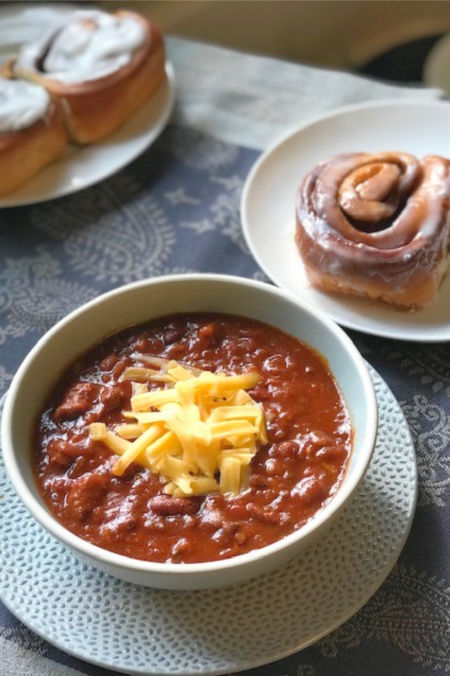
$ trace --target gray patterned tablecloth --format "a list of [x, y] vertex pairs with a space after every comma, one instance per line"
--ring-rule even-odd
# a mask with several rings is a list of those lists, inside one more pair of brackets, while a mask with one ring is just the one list
[[[261, 149], [307, 117], [345, 103], [375, 98], [409, 96], [411, 89], [388, 86], [352, 76], [242, 54], [173, 38], [169, 40], [169, 53], [177, 72], [178, 100], [172, 123], [155, 145], [124, 170], [85, 192], [32, 207], [3, 210], [0, 214], [0, 389], [4, 393], [19, 363], [37, 339], [63, 315], [99, 293], [126, 282], [164, 273], [214, 271], [265, 279], [245, 246], [240, 227], [239, 200], [244, 179]], [[311, 648], [275, 664], [254, 671], [260, 675], [293, 676], [318, 676], [324, 674], [425, 676], [450, 672], [450, 565], [450, 461], [450, 344], [411, 344], [351, 333], [352, 339], [389, 384], [402, 405], [416, 442], [420, 487], [417, 513], [407, 545], [390, 577], [370, 601], [353, 619]], [[33, 634], [0, 604], [0, 672], [1, 676], [103, 674], [108, 672], [66, 656]], [[413, 93], [424, 97], [437, 96], [437, 92], [422, 90]]]

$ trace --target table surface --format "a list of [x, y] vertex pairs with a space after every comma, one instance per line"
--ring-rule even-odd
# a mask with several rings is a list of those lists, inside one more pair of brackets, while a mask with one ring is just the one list
[[[397, 87], [350, 75], [240, 53], [169, 37], [167, 51], [177, 73], [177, 103], [171, 123], [155, 145], [120, 173], [81, 193], [36, 206], [2, 210], [0, 214], [0, 393], [5, 392], [18, 365], [37, 339], [62, 316], [99, 293], [131, 281], [161, 274], [197, 271], [235, 274], [261, 280], [265, 279], [247, 249], [240, 229], [239, 200], [245, 177], [261, 151], [279, 136], [309, 117], [344, 104], [372, 99], [411, 96], [410, 87]], [[395, 569], [380, 590], [360, 612], [329, 637], [290, 658], [250, 672], [259, 675], [317, 676], [321, 674], [388, 674], [429, 675], [450, 672], [449, 633], [450, 611], [449, 527], [450, 523], [450, 344], [429, 345], [400, 342], [348, 332], [361, 351], [385, 379], [402, 405], [416, 445], [419, 480], [419, 502], [410, 537]], [[101, 675], [108, 671], [81, 662], [58, 651], [27, 629], [0, 604], [0, 675], [67, 676], [83, 673]], [[438, 96], [438, 91], [419, 89], [413, 95], [428, 98]]]

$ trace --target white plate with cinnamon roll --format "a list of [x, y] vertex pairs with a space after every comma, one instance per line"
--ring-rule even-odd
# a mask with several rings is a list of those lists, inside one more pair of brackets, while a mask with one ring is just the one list
[[0, 161], [4, 170], [0, 176], [0, 207], [18, 206], [49, 200], [86, 188], [116, 172], [145, 150], [157, 138], [167, 123], [174, 104], [174, 76], [172, 67], [165, 59], [164, 41], [157, 25], [150, 19], [134, 12], [120, 10], [111, 14], [88, 7], [65, 5], [17, 5], [0, 9]]
[[242, 195], [241, 216], [246, 240], [259, 265], [274, 282], [317, 309], [322, 310], [341, 325], [371, 334], [411, 341], [434, 342], [450, 340], [450, 275], [448, 271], [450, 240], [450, 104], [442, 101], [411, 100], [383, 101], [349, 106], [309, 122], [283, 139], [261, 157], [250, 172]]

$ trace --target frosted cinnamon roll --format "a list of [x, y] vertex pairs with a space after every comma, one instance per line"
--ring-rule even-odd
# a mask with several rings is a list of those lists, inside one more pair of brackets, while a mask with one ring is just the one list
[[5, 195], [17, 189], [44, 167], [60, 157], [67, 144], [67, 137], [59, 108], [44, 89], [32, 83], [21, 81], [11, 81], [0, 78], [0, 195]]
[[96, 141], [108, 135], [116, 129], [151, 96], [165, 77], [165, 57], [162, 36], [157, 26], [140, 15], [126, 11], [119, 11], [112, 15], [96, 10], [80, 10], [75, 12], [37, 41], [23, 46], [17, 58], [6, 66], [6, 76], [27, 78], [40, 84], [55, 98], [61, 102], [70, 138], [77, 143], [84, 144]]
[[420, 161], [408, 154], [397, 152], [355, 153], [338, 155], [317, 165], [304, 179], [297, 194], [296, 211], [296, 241], [311, 284], [322, 290], [378, 299], [407, 309], [417, 309], [426, 305], [434, 298], [445, 273], [449, 248], [450, 160], [437, 156], [428, 156]]

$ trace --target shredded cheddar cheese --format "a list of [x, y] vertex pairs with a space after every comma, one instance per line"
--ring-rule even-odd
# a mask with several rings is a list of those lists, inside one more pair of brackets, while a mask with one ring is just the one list
[[[184, 497], [216, 492], [237, 494], [245, 487], [250, 463], [260, 443], [267, 443], [267, 438], [263, 410], [246, 391], [254, 387], [260, 378], [257, 373], [234, 375], [216, 374], [189, 368], [176, 362], [139, 354], [140, 361], [146, 363], [145, 367], [130, 367], [124, 371], [123, 377], [133, 381], [133, 392], [130, 411], [121, 411], [126, 422], [109, 431], [103, 423], [91, 423], [90, 438], [102, 442], [114, 453], [120, 456], [114, 466], [113, 471], [118, 476], [122, 475], [133, 461], [140, 464], [159, 476], [165, 484], [164, 491], [176, 497]], [[165, 387], [148, 391], [144, 382], [163, 382]]]

